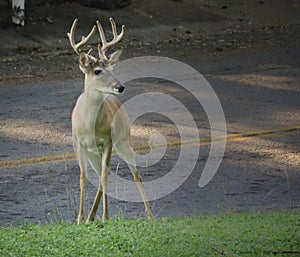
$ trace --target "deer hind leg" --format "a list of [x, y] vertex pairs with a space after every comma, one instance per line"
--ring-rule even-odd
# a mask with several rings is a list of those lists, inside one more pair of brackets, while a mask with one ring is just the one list
[[85, 194], [85, 190], [87, 182], [86, 172], [87, 170], [87, 160], [83, 150], [80, 145], [81, 144], [77, 144], [76, 155], [79, 164], [80, 170], [80, 201], [79, 212], [77, 222], [79, 224], [83, 222], [84, 220], [84, 210]]
[[101, 197], [102, 197], [103, 191], [101, 180], [101, 159], [100, 155], [92, 152], [88, 152], [87, 150], [87, 156], [90, 163], [92, 167], [98, 175], [99, 177], [98, 187], [96, 195], [91, 209], [88, 217], [86, 221], [87, 224], [94, 220], [96, 215], [96, 214], [99, 204]]
[[133, 176], [134, 181], [136, 184], [140, 192], [142, 199], [144, 203], [145, 209], [147, 216], [148, 220], [153, 220], [154, 218], [153, 214], [152, 214], [150, 206], [148, 201], [146, 195], [142, 182], [142, 179], [140, 173], [137, 169], [135, 163], [134, 154], [129, 142], [129, 141], [126, 140], [121, 143], [117, 144], [115, 147], [120, 154], [121, 156], [126, 162]]
[[146, 195], [142, 182], [142, 177], [141, 179], [140, 173], [137, 169], [135, 165], [130, 165], [132, 164], [128, 163], [129, 168], [131, 171], [134, 177], [134, 181], [136, 184], [139, 190], [144, 203], [146, 213], [149, 220], [153, 220], [154, 218], [148, 201]]

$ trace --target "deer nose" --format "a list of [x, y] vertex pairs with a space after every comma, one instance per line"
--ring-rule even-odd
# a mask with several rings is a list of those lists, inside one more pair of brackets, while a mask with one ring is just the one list
[[119, 86], [115, 87], [115, 90], [119, 93], [123, 93], [125, 89], [126, 88], [122, 85], [117, 85]]

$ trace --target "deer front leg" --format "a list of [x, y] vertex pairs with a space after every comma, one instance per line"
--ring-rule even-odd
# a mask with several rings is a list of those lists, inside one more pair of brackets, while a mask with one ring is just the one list
[[78, 142], [77, 146], [77, 150], [76, 153], [77, 153], [76, 157], [77, 157], [80, 168], [80, 201], [79, 212], [77, 222], [78, 225], [84, 221], [84, 210], [85, 194], [85, 190], [87, 182], [86, 172], [87, 168], [87, 161], [83, 151], [81, 148], [80, 144]]
[[103, 193], [101, 183], [99, 183], [99, 185], [95, 199], [93, 205], [91, 209], [88, 217], [86, 221], [86, 224], [88, 224], [92, 221], [94, 221], [95, 217], [99, 204], [101, 198]]
[[81, 170], [80, 179], [80, 201], [79, 212], [78, 216], [77, 223], [78, 224], [82, 223], [84, 220], [84, 210], [85, 194], [85, 190], [87, 182], [87, 179], [85, 175]]
[[96, 213], [98, 209], [99, 203], [103, 193], [103, 190], [101, 180], [101, 164], [100, 159], [101, 159], [100, 155], [92, 152], [88, 152], [88, 158], [93, 168], [98, 175], [99, 176], [99, 180], [97, 192], [91, 209], [88, 217], [86, 221], [87, 224], [94, 220]]
[[104, 150], [102, 156], [102, 171], [101, 180], [103, 191], [104, 196], [103, 197], [103, 210], [102, 221], [106, 221], [109, 219], [108, 210], [108, 199], [107, 195], [108, 189], [108, 178], [110, 170], [110, 163], [112, 150], [112, 146], [110, 145], [108, 145]]

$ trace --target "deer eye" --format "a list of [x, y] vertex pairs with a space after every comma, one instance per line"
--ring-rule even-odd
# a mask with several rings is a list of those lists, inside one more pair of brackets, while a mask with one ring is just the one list
[[95, 70], [94, 73], [96, 75], [98, 75], [103, 71], [99, 69]]

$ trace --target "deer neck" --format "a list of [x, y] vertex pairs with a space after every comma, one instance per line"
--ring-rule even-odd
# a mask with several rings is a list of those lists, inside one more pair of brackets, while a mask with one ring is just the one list
[[89, 87], [89, 83], [91, 79], [90, 78], [89, 74], [85, 74], [84, 85], [84, 90], [86, 93]]
[[84, 94], [90, 99], [91, 103], [93, 102], [97, 102], [99, 104], [104, 101], [104, 100], [107, 95], [107, 94], [101, 91], [96, 89], [93, 85], [90, 84], [90, 81], [89, 76], [88, 78], [86, 74], [85, 81]]

